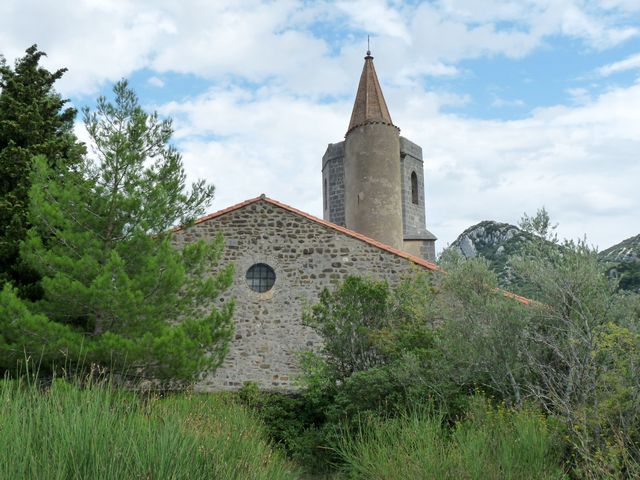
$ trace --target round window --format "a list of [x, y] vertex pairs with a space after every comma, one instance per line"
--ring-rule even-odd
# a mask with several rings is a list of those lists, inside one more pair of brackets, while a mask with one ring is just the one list
[[252, 290], [260, 293], [268, 291], [273, 287], [276, 278], [275, 273], [272, 267], [263, 263], [258, 263], [251, 266], [246, 273], [246, 280], [248, 285]]

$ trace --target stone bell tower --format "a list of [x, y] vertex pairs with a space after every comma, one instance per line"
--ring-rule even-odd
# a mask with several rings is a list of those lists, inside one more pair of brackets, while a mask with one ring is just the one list
[[424, 175], [421, 147], [399, 135], [400, 129], [393, 124], [378, 80], [370, 51], [367, 51], [350, 121], [344, 141], [329, 145], [324, 155], [322, 164], [324, 219], [346, 227], [388, 245], [432, 261], [435, 257], [435, 237], [426, 228], [424, 196]]

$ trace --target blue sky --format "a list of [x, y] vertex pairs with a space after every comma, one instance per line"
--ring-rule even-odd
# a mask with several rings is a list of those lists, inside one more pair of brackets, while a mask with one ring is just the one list
[[[212, 211], [263, 193], [315, 215], [321, 215], [320, 160], [328, 143], [340, 141], [345, 133], [366, 48], [366, 37], [371, 34], [371, 49], [391, 114], [402, 134], [424, 147], [428, 227], [438, 236], [440, 250], [467, 227], [487, 218], [516, 224], [524, 212], [533, 213], [544, 204], [558, 224], [561, 237], [583, 237], [603, 249], [640, 231], [640, 1], [636, 0], [443, 0], [428, 2], [370, 1], [182, 1], [60, 0], [56, 2], [6, 0], [0, 3], [0, 52], [11, 62], [34, 42], [48, 53], [47, 66], [69, 68], [57, 88], [77, 106], [93, 105], [98, 94], [109, 95], [114, 82], [126, 76], [146, 106], [174, 119], [174, 142], [182, 153], [189, 178], [206, 178], [218, 187]], [[77, 134], [86, 138], [79, 121]]]

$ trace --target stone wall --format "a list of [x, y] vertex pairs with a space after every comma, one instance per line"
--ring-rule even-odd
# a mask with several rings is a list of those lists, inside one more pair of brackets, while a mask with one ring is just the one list
[[[422, 267], [405, 258], [276, 205], [267, 200], [259, 200], [174, 234], [176, 245], [199, 239], [213, 238], [219, 231], [224, 234], [226, 246], [222, 263], [235, 263], [235, 274], [232, 287], [217, 302], [227, 302], [235, 298], [235, 336], [225, 361], [215, 374], [200, 383], [198, 389], [204, 391], [238, 389], [247, 381], [257, 382], [263, 388], [277, 390], [295, 390], [294, 379], [299, 370], [296, 352], [319, 347], [320, 338], [301, 322], [303, 308], [316, 303], [323, 288], [334, 288], [349, 275], [361, 275], [395, 282], [404, 274]], [[272, 290], [257, 294], [248, 287], [245, 277], [247, 269], [255, 263], [266, 263], [275, 270], [276, 280]]]
[[381, 122], [369, 122], [354, 128], [348, 132], [345, 141], [344, 179], [345, 189], [345, 213], [346, 227], [385, 244], [400, 249], [403, 245], [401, 174], [400, 163], [399, 131], [397, 127]]
[[405, 239], [404, 242], [403, 250], [412, 255], [431, 261], [435, 261], [435, 240], [429, 240], [421, 239], [413, 240]]
[[331, 222], [341, 226], [345, 226], [345, 201], [344, 178], [344, 142], [339, 142], [334, 144], [329, 144], [322, 160], [323, 194], [323, 218]]
[[[403, 137], [400, 137], [400, 151], [402, 186], [402, 201], [403, 233], [405, 238], [411, 238], [421, 234], [426, 229], [425, 208], [424, 173], [422, 154], [422, 149], [417, 145]], [[414, 204], [412, 200], [411, 175], [414, 171], [416, 173], [418, 182], [418, 203]]]
[[436, 258], [435, 247], [435, 242], [436, 240], [434, 236], [434, 239], [424, 240], [420, 247], [420, 253], [419, 257], [435, 262]]
[[[436, 237], [426, 229], [426, 214], [424, 170], [421, 147], [404, 137], [400, 137], [400, 152], [402, 187], [402, 209], [404, 244], [403, 249], [412, 254], [431, 261], [435, 261], [435, 243]], [[417, 176], [417, 204], [413, 203], [412, 185], [411, 178], [413, 172]]]

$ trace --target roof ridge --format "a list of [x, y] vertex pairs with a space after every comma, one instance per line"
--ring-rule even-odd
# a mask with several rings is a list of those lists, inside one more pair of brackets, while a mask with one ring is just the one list
[[265, 198], [263, 193], [262, 195], [244, 201], [237, 204], [232, 205], [228, 207], [203, 216], [198, 218], [191, 223], [186, 225], [180, 225], [175, 227], [171, 229], [171, 232], [176, 232], [184, 230], [184, 229], [204, 222], [235, 210]]
[[390, 246], [347, 228], [319, 218], [266, 196], [262, 195], [252, 198], [218, 211], [206, 215], [195, 220], [192, 224], [175, 227], [172, 232], [180, 231], [187, 227], [199, 224], [209, 220], [217, 218], [223, 215], [260, 201], [264, 201], [268, 203], [291, 212], [327, 227], [333, 229], [381, 249], [402, 257], [431, 270], [440, 271], [440, 267], [434, 263], [408, 253]]
[[[172, 232], [180, 231], [189, 226], [192, 226], [221, 216], [257, 202], [262, 201], [286, 210], [297, 215], [362, 241], [378, 248], [406, 259], [416, 264], [424, 267], [432, 271], [436, 271], [446, 273], [446, 271], [434, 263], [390, 246], [354, 231], [319, 218], [261, 194], [261, 195], [244, 201], [226, 208], [199, 218], [191, 224], [187, 226], [180, 226], [173, 229]], [[502, 292], [504, 296], [515, 299], [517, 301], [526, 305], [536, 303], [535, 301], [509, 291], [497, 288], [496, 291]]]
[[408, 253], [390, 246], [371, 238], [357, 232], [325, 220], [319, 218], [278, 201], [265, 197], [264, 200], [272, 204], [320, 224], [333, 229], [381, 249], [402, 257], [431, 270], [440, 271], [441, 269], [437, 264]]

